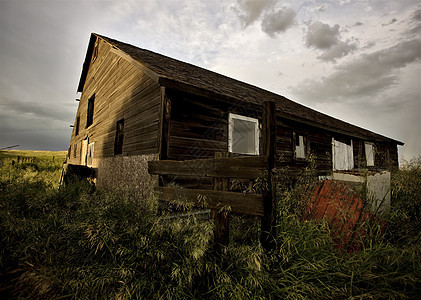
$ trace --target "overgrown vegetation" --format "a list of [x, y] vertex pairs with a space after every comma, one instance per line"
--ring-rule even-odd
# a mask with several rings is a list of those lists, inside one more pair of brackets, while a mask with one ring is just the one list
[[[231, 220], [230, 244], [219, 256], [213, 252], [213, 223], [193, 216], [181, 219], [170, 219], [160, 212], [154, 198], [140, 201], [136, 195], [125, 193], [105, 193], [82, 181], [58, 190], [57, 185], [60, 174], [60, 160], [57, 155], [53, 163], [51, 156], [45, 158], [43, 168], [41, 158], [33, 163], [38, 166], [24, 166], [25, 162], [12, 166], [13, 157], [3, 157], [1, 161], [0, 202], [0, 234], [1, 244], [0, 268], [1, 296], [12, 298], [72, 298], [77, 299], [106, 298], [131, 299], [135, 298], [172, 299], [200, 298], [219, 299], [240, 299], [261, 298], [296, 299], [393, 298], [398, 299], [419, 297], [421, 286], [421, 258], [420, 228], [421, 170], [420, 159], [413, 161], [393, 177], [391, 213], [387, 217], [387, 234], [372, 239], [362, 250], [351, 254], [335, 249], [327, 225], [301, 221], [301, 216], [304, 205], [295, 189], [287, 188], [279, 189], [277, 250], [266, 254], [259, 244], [259, 223], [257, 219], [233, 216]], [[302, 179], [311, 180], [311, 170]]]

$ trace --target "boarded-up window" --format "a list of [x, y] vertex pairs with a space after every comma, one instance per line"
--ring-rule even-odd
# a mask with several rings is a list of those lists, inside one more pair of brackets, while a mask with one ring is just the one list
[[86, 165], [87, 161], [88, 142], [88, 140], [86, 139], [82, 141], [81, 146], [81, 165]]
[[245, 154], [259, 155], [259, 125], [257, 119], [234, 114], [229, 114], [229, 134], [228, 147], [229, 152]]
[[75, 131], [75, 135], [76, 137], [79, 133], [80, 119], [80, 117], [77, 117], [76, 120]]
[[93, 124], [94, 107], [95, 97], [95, 93], [88, 101], [87, 118], [86, 128]]
[[365, 151], [367, 166], [374, 166], [374, 147], [372, 143], [367, 143], [366, 141], [365, 146]]
[[123, 152], [122, 150], [123, 148], [124, 134], [124, 119], [120, 119], [116, 124], [116, 132], [114, 148], [114, 153], [115, 155], [124, 153]]
[[305, 135], [301, 135], [297, 133], [294, 132], [293, 135], [293, 142], [294, 158], [297, 159], [305, 159], [307, 155], [307, 139]]
[[333, 166], [333, 170], [350, 170], [354, 168], [354, 161], [353, 152], [352, 139], [349, 144], [342, 142], [339, 141], [332, 138], [332, 146]]
[[94, 143], [90, 143], [88, 146], [87, 159], [87, 163], [85, 164], [89, 167], [93, 167], [92, 166], [94, 151]]

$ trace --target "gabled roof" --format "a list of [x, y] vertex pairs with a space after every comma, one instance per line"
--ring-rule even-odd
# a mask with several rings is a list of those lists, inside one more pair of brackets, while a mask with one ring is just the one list
[[137, 66], [163, 86], [187, 89], [191, 92], [200, 91], [200, 94], [204, 94], [212, 96], [218, 96], [236, 101], [241, 101], [254, 104], [259, 105], [266, 101], [274, 101], [278, 110], [283, 117], [300, 122], [325, 129], [330, 131], [348, 135], [366, 140], [390, 142], [403, 146], [403, 143], [372, 132], [324, 114], [288, 99], [282, 96], [243, 82], [228, 77], [194, 65], [187, 63], [144, 49], [93, 33], [91, 36], [78, 88], [78, 92], [82, 92], [92, 55], [95, 42], [97, 38], [102, 39], [111, 45], [114, 52], [135, 64]]

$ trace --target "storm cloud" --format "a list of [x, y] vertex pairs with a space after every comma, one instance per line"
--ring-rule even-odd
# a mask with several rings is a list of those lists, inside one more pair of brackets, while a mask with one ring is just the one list
[[264, 15], [262, 22], [262, 30], [270, 36], [273, 37], [278, 33], [282, 32], [286, 30], [293, 25], [296, 16], [296, 12], [292, 8], [288, 7], [284, 7], [277, 11], [272, 11]]
[[365, 54], [350, 62], [336, 67], [333, 73], [319, 80], [311, 79], [304, 81], [293, 90], [298, 94], [307, 98], [319, 99], [325, 101], [336, 101], [347, 97], [372, 96], [399, 83], [399, 69], [404, 67], [409, 64], [421, 60], [421, 39], [413, 39], [415, 40], [405, 41], [388, 48], [369, 54]]
[[335, 59], [345, 56], [350, 53], [357, 49], [357, 47], [355, 43], [341, 41], [339, 38], [340, 32], [340, 26], [336, 24], [332, 26], [323, 23], [319, 21], [309, 24], [306, 37], [306, 45], [309, 47], [313, 47], [320, 50], [325, 50], [318, 58], [324, 61], [335, 61]]
[[257, 1], [253, 0], [237, 0], [238, 3], [241, 11], [239, 14], [239, 18], [243, 21], [245, 26], [248, 26], [259, 18], [265, 9], [272, 7], [276, 2], [276, 0], [261, 0]]

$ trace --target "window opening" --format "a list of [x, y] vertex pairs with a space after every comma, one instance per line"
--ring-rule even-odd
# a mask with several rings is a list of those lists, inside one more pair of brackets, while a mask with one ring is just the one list
[[75, 136], [77, 136], [79, 133], [80, 117], [77, 117], [76, 120], [75, 132]]
[[86, 164], [88, 167], [92, 167], [93, 158], [94, 152], [94, 142], [88, 145], [87, 160]]
[[374, 166], [374, 147], [373, 143], [370, 143], [366, 142], [365, 145], [365, 150], [367, 166]]
[[88, 101], [87, 118], [86, 128], [93, 124], [94, 107], [95, 97], [95, 93]]
[[124, 131], [124, 119], [120, 119], [122, 120], [117, 121], [116, 126], [116, 132], [114, 148], [114, 155], [122, 154], [123, 153], [122, 148], [123, 150]]
[[228, 148], [229, 152], [245, 154], [259, 155], [259, 124], [257, 119], [229, 113], [229, 131]]
[[307, 153], [307, 140], [306, 136], [298, 134], [294, 132], [293, 134], [294, 144], [294, 155], [295, 159], [306, 159]]
[[82, 141], [81, 146], [81, 165], [86, 165], [87, 163], [88, 144], [88, 140], [86, 139]]
[[354, 168], [353, 148], [352, 139], [349, 144], [342, 142], [339, 141], [332, 138], [332, 146], [333, 166], [333, 170], [350, 170]]

